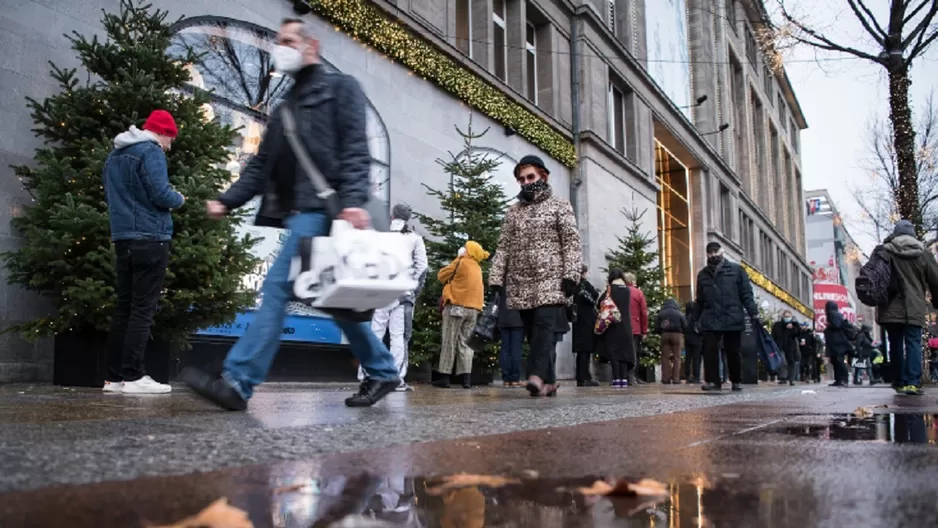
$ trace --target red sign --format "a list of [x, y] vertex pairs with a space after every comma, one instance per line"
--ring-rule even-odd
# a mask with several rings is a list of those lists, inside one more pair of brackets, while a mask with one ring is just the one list
[[846, 287], [839, 284], [824, 283], [814, 282], [814, 303], [816, 331], [821, 332], [825, 329], [827, 324], [825, 310], [825, 306], [828, 301], [835, 301], [847, 321], [854, 323], [856, 319], [856, 313], [854, 308], [850, 301], [850, 297]]

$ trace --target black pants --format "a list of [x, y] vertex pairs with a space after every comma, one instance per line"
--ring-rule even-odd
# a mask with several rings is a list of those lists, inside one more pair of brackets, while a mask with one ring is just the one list
[[836, 382], [847, 386], [849, 379], [848, 370], [845, 361], [845, 354], [832, 354], [830, 358], [834, 372], [835, 383]]
[[723, 381], [720, 376], [721, 348], [721, 342], [725, 354], [729, 380], [733, 383], [739, 383], [741, 379], [741, 359], [740, 355], [741, 341], [741, 332], [704, 332], [704, 373], [707, 382], [721, 386]]
[[170, 242], [129, 240], [115, 242], [116, 263], [115, 268], [117, 280], [116, 288], [117, 298], [108, 340], [108, 381], [134, 381], [145, 375], [144, 356], [154, 317], [164, 282], [169, 259]]
[[687, 379], [690, 380], [700, 381], [702, 343], [689, 343], [685, 341], [686, 358], [685, 359], [685, 370], [687, 373]]
[[800, 358], [800, 351], [794, 350], [782, 350], [786, 360], [784, 375], [780, 372], [778, 373], [780, 380], [793, 381], [796, 379], [797, 375], [796, 368]]
[[576, 355], [576, 380], [584, 382], [592, 379], [590, 368], [592, 354], [589, 352], [578, 352]]
[[815, 377], [813, 370], [815, 366], [815, 361], [813, 357], [809, 354], [810, 355], [802, 355], [801, 358], [800, 368], [801, 372], [801, 380], [804, 382], [808, 382], [816, 378]]
[[529, 376], [537, 376], [545, 383], [551, 384], [556, 383], [555, 360], [555, 354], [556, 338], [554, 329], [557, 315], [561, 313], [558, 306], [552, 305], [526, 310], [521, 310], [520, 313], [529, 345], [529, 354], [527, 366], [527, 372]]
[[629, 363], [623, 361], [615, 360], [611, 360], [612, 376], [612, 380], [627, 380], [629, 371]]

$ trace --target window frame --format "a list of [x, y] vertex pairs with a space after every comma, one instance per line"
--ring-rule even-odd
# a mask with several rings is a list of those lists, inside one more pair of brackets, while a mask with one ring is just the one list
[[[538, 72], [537, 63], [538, 59], [537, 50], [537, 39], [538, 33], [537, 26], [528, 20], [526, 23], [525, 44], [525, 59], [528, 67], [527, 70], [528, 80], [526, 88], [529, 91], [528, 98], [534, 105], [538, 105], [538, 93], [539, 89], [538, 80]], [[529, 41], [528, 36], [528, 31], [530, 31], [533, 42]]]
[[[613, 79], [610, 79], [607, 94], [607, 101], [608, 111], [607, 113], [609, 142], [614, 150], [627, 157], [628, 148], [627, 139], [628, 138], [626, 116], [627, 112], [626, 105], [626, 96], [627, 92], [620, 87]], [[619, 136], [616, 132], [616, 122], [615, 96], [617, 92], [621, 99], [621, 111], [619, 117], [621, 125], [622, 150], [618, 149], [618, 142]]]
[[[493, 57], [493, 73], [497, 78], [503, 82], [508, 82], [508, 51], [507, 12], [507, 4], [508, 0], [501, 0], [502, 14], [500, 15], [495, 12], [496, 7], [494, 2], [492, 3], [493, 7], [492, 14], [494, 52]], [[502, 49], [500, 54], [495, 36], [500, 28], [502, 35]], [[499, 56], [502, 60], [502, 74], [500, 77], [498, 72], [499, 64], [498, 62]]]
[[[456, 6], [455, 10], [456, 18], [456, 47], [462, 51], [471, 59], [473, 59], [474, 46], [473, 39], [472, 14], [472, 4], [473, 0], [456, 0]], [[466, 39], [466, 49], [464, 52], [460, 46], [458, 32], [460, 15], [462, 11], [460, 8], [460, 2], [465, 2], [465, 12], [467, 32]]]

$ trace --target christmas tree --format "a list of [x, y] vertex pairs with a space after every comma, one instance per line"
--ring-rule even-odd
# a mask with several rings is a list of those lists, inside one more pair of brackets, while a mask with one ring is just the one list
[[[650, 326], [652, 325], [665, 300], [672, 296], [671, 292], [665, 285], [665, 269], [659, 259], [657, 238], [643, 231], [641, 221], [647, 210], [639, 212], [635, 207], [631, 209], [623, 209], [622, 213], [628, 222], [627, 233], [622, 237], [617, 237], [618, 246], [611, 251], [607, 269], [617, 268], [635, 274], [637, 287], [644, 293], [647, 303]], [[652, 366], [660, 361], [660, 338], [655, 334], [650, 332], [643, 344], [644, 356], [639, 359], [642, 366]]]
[[[443, 286], [436, 278], [436, 273], [457, 257], [458, 250], [469, 240], [475, 240], [486, 250], [493, 254], [498, 241], [503, 217], [509, 202], [500, 184], [494, 181], [491, 173], [501, 164], [500, 160], [487, 153], [476, 150], [472, 143], [484, 136], [488, 129], [478, 134], [473, 134], [471, 117], [468, 128], [465, 132], [456, 127], [457, 132], [464, 138], [464, 149], [454, 155], [451, 151], [449, 160], [437, 159], [445, 173], [451, 177], [447, 190], [438, 190], [425, 184], [428, 195], [438, 200], [443, 214], [441, 218], [415, 213], [431, 237], [426, 242], [429, 267], [427, 283], [416, 303], [410, 361], [417, 366], [430, 361], [435, 367], [441, 348], [441, 318], [438, 308]], [[497, 362], [495, 347], [482, 354], [475, 354], [474, 363], [493, 369]], [[484, 281], [487, 285], [490, 259], [482, 263]]]
[[58, 313], [6, 329], [33, 338], [65, 332], [90, 333], [107, 331], [115, 300], [114, 255], [109, 237], [108, 211], [102, 180], [102, 167], [113, 146], [113, 138], [133, 125], [140, 126], [153, 109], [165, 109], [174, 116], [180, 133], [167, 157], [170, 181], [187, 199], [185, 206], [173, 212], [175, 231], [166, 281], [153, 329], [155, 336], [180, 346], [193, 331], [229, 321], [254, 302], [255, 294], [244, 287], [241, 278], [255, 267], [256, 259], [248, 252], [255, 241], [235, 235], [239, 217], [217, 222], [208, 218], [203, 205], [231, 180], [229, 173], [218, 167], [229, 158], [226, 149], [232, 142], [235, 130], [205, 119], [201, 106], [209, 101], [208, 94], [183, 91], [190, 76], [184, 66], [199, 59], [193, 52], [181, 63], [166, 55], [172, 35], [166, 12], [129, 0], [123, 0], [118, 13], [104, 13], [105, 42], [75, 33], [68, 37], [90, 79], [81, 83], [77, 70], [52, 67], [51, 74], [62, 91], [41, 102], [28, 98], [36, 133], [46, 145], [36, 151], [34, 167], [18, 166], [13, 169], [34, 201], [12, 223], [24, 241], [18, 250], [3, 254], [10, 281], [53, 300]]

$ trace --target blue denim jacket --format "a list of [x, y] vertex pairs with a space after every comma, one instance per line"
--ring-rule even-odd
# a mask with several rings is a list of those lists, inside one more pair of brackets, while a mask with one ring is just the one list
[[169, 182], [165, 155], [153, 136], [132, 126], [129, 130], [117, 136], [114, 149], [106, 161], [103, 172], [103, 179], [109, 210], [111, 240], [145, 240], [170, 241], [173, 233], [173, 223], [170, 210], [180, 207], [184, 202], [183, 196], [174, 189]]

